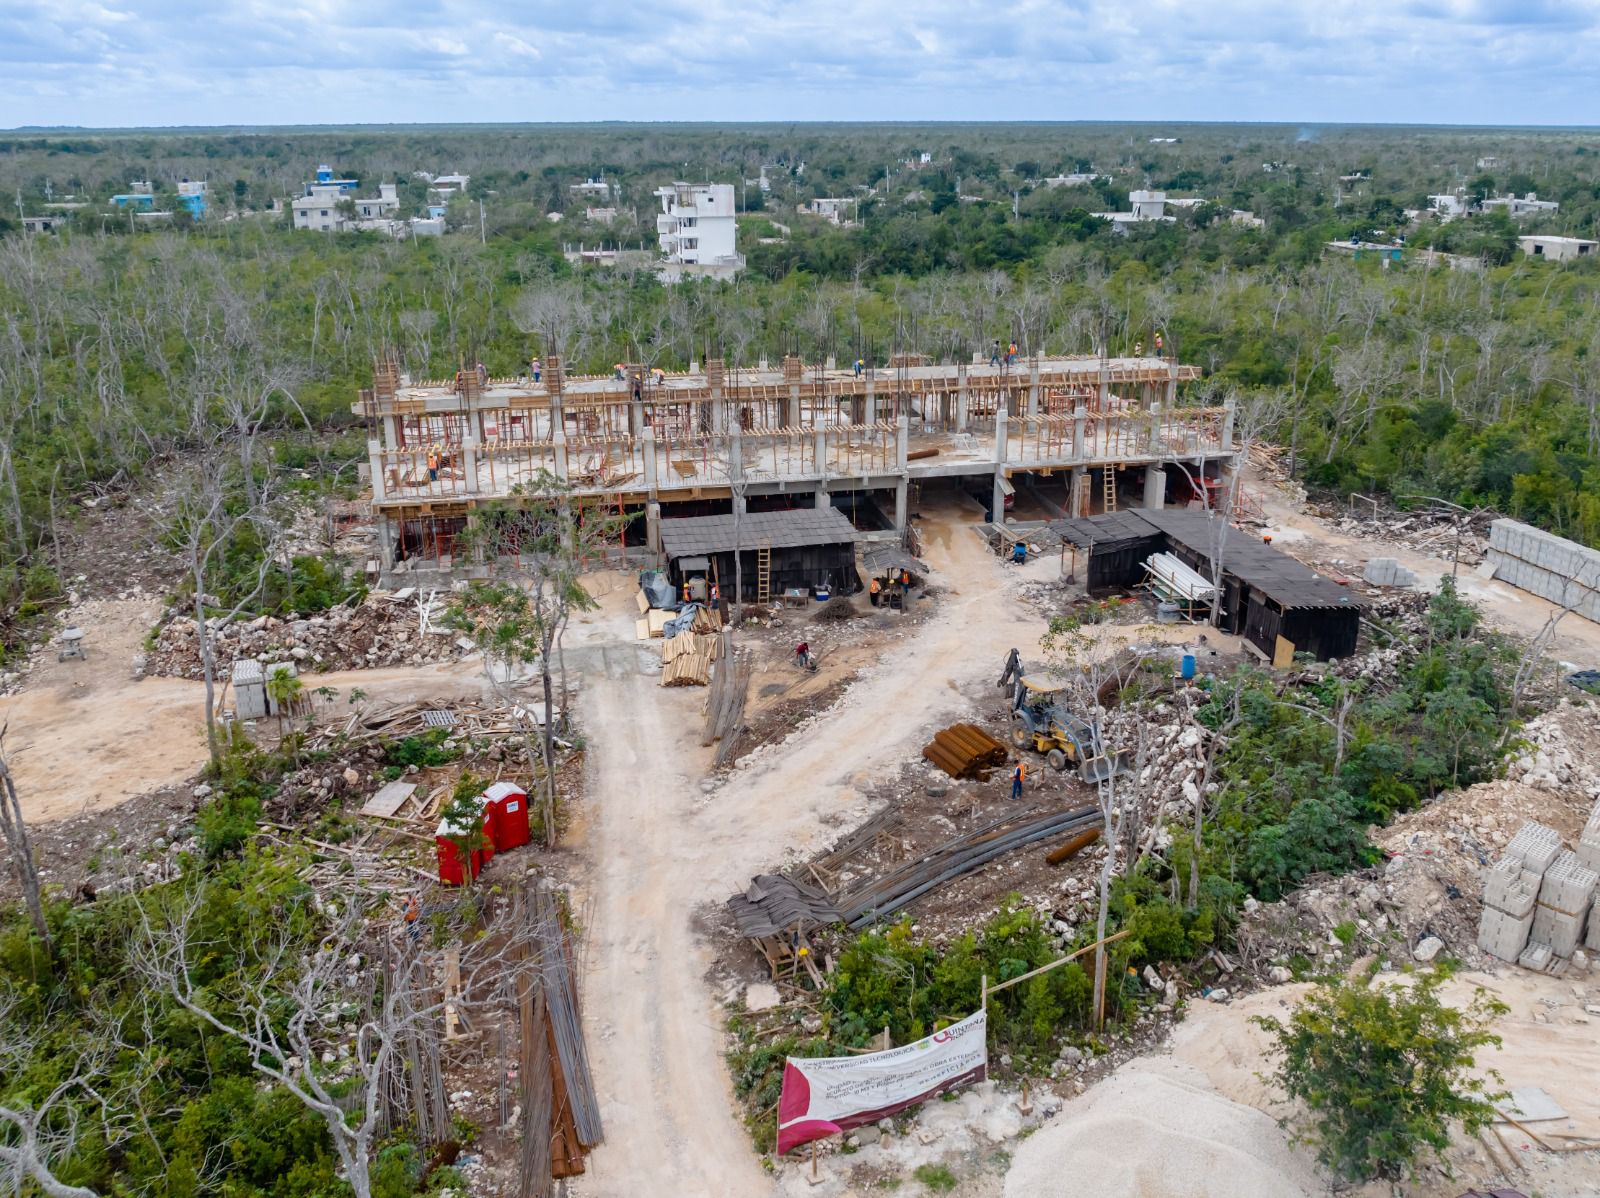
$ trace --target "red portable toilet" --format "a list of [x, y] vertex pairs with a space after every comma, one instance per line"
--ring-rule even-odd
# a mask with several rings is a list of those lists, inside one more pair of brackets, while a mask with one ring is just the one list
[[457, 842], [463, 838], [465, 830], [448, 819], [442, 819], [436, 830], [436, 843], [440, 881], [452, 885], [464, 885], [467, 880], [466, 871], [469, 867], [471, 879], [476, 879], [485, 863], [492, 858], [494, 850], [489, 808], [482, 808], [483, 829], [482, 844], [468, 854], [468, 861], [464, 864]]
[[487, 821], [496, 849], [502, 852], [528, 844], [531, 839], [527, 795], [521, 788], [509, 782], [501, 781], [493, 784], [483, 794]]

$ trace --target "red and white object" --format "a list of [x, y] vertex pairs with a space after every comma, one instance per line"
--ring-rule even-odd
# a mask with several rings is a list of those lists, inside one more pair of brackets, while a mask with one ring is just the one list
[[528, 844], [531, 840], [527, 793], [511, 782], [500, 781], [491, 785], [483, 794], [486, 821], [496, 850], [502, 852]]
[[797, 1146], [879, 1120], [956, 1087], [984, 1080], [987, 1066], [986, 1012], [980, 1011], [957, 1023], [910, 1045], [878, 1053], [834, 1058], [786, 1058], [778, 1115], [779, 1125], [777, 1148], [779, 1156]]

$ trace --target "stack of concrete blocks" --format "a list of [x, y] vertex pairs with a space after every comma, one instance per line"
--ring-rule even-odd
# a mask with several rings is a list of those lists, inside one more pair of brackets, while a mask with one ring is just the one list
[[1585, 924], [1600, 878], [1600, 874], [1583, 866], [1573, 852], [1562, 851], [1544, 874], [1529, 941], [1548, 946], [1556, 957], [1567, 958], [1582, 943]]
[[1403, 566], [1394, 558], [1374, 558], [1367, 563], [1363, 576], [1367, 583], [1377, 586], [1387, 586], [1407, 588], [1415, 586], [1418, 580], [1416, 574]]
[[1507, 846], [1503, 858], [1487, 871], [1484, 882], [1484, 905], [1478, 940], [1480, 949], [1502, 960], [1517, 961], [1528, 941], [1533, 928], [1537, 903], [1545, 872], [1563, 849], [1560, 837], [1556, 830], [1530, 821], [1522, 827]]
[[[1575, 854], [1581, 864], [1586, 868], [1600, 874], [1600, 801], [1597, 802], [1576, 846]], [[1600, 887], [1597, 891], [1591, 907], [1587, 936], [1585, 943], [1588, 949], [1600, 954]]]
[[1486, 560], [1493, 568], [1495, 578], [1563, 606], [1575, 604], [1573, 610], [1591, 620], [1600, 621], [1600, 552], [1516, 521], [1502, 519], [1492, 522]]

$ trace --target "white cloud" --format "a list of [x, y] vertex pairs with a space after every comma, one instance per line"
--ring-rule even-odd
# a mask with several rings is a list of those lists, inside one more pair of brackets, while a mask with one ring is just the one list
[[665, 0], [649, 6], [626, 0], [497, 4], [484, 0], [106, 0], [0, 0], [0, 55], [9, 76], [0, 122], [7, 124], [254, 123], [554, 119], [1145, 119], [1347, 121], [1368, 120], [1586, 124], [1600, 122], [1600, 91], [1590, 85], [1600, 38], [1600, 0], [1354, 0], [1348, 3], [1152, 0], [1140, 5], [1108, 0], [819, 0], [803, 5], [775, 0]]

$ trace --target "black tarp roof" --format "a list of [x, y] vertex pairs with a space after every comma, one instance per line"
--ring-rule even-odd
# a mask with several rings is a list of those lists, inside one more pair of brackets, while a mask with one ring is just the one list
[[728, 905], [740, 935], [749, 938], [758, 938], [780, 934], [802, 922], [811, 927], [826, 926], [840, 921], [842, 917], [827, 896], [819, 889], [779, 875], [761, 875], [754, 878], [746, 892], [729, 898]]
[[[1235, 576], [1284, 609], [1360, 609], [1362, 601], [1348, 590], [1253, 534], [1230, 526], [1221, 545], [1224, 571]], [[1171, 509], [1130, 511], [1052, 522], [1052, 526], [1074, 544], [1087, 546], [1092, 540], [1096, 550], [1114, 551], [1121, 545], [1146, 537], [1161, 536], [1209, 561], [1216, 543], [1218, 516], [1209, 511]]]
[[[753, 551], [765, 543], [775, 549], [856, 542], [857, 532], [847, 517], [834, 507], [746, 513], [739, 521], [738, 546], [744, 551]], [[665, 519], [660, 522], [660, 539], [662, 548], [669, 558], [730, 552], [735, 550], [734, 515], [726, 515]]]

